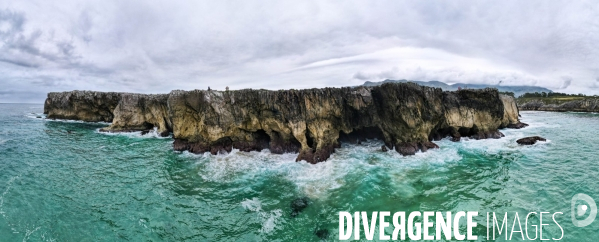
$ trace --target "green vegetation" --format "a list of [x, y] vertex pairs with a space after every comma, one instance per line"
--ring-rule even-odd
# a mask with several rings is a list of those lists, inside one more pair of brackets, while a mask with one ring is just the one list
[[503, 92], [500, 91], [499, 93], [501, 94], [510, 96], [515, 97], [515, 96], [514, 92], [505, 91]]
[[520, 96], [522, 98], [538, 98], [557, 97], [586, 97], [586, 95], [582, 94], [571, 94], [555, 92], [550, 92], [548, 93], [544, 92], [538, 93], [540, 92], [537, 92], [533, 93], [526, 93]]

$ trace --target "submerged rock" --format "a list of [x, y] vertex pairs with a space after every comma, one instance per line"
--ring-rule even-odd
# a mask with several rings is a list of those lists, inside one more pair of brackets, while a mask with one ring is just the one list
[[299, 213], [307, 207], [309, 203], [309, 199], [306, 197], [301, 197], [303, 198], [298, 198], [292, 201], [291, 204], [291, 216], [294, 217], [295, 217], [300, 214]]
[[420, 151], [425, 152], [429, 149], [434, 148], [440, 148], [435, 143], [431, 142], [423, 142], [419, 143], [413, 142], [409, 143], [405, 142], [396, 145], [395, 148], [397, 152], [405, 156], [408, 155], [414, 155], [417, 151], [422, 150]]
[[381, 151], [383, 152], [387, 152], [388, 150], [386, 146], [384, 145], [382, 146], [381, 147]]
[[519, 129], [529, 126], [528, 124], [524, 123], [517, 123], [515, 124], [510, 124], [506, 127], [508, 128], [517, 129]]
[[533, 136], [531, 137], [527, 137], [519, 139], [516, 142], [521, 145], [532, 145], [536, 143], [538, 141], [546, 141], [546, 139], [539, 136]]
[[329, 230], [327, 229], [319, 229], [315, 231], [315, 235], [320, 239], [323, 240], [328, 238], [329, 236]]

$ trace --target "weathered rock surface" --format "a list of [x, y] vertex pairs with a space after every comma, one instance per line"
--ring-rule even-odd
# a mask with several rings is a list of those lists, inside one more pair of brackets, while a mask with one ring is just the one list
[[529, 126], [528, 124], [524, 123], [517, 123], [515, 124], [510, 124], [506, 127], [508, 128], [517, 129], [519, 129]]
[[519, 139], [516, 142], [521, 145], [532, 145], [536, 143], [538, 141], [546, 141], [546, 139], [539, 136], [533, 136], [531, 137], [527, 137]]
[[521, 110], [540, 111], [545, 111], [568, 112], [599, 112], [599, 99], [595, 98], [588, 98], [583, 100], [578, 100], [566, 102], [559, 105], [555, 104], [546, 104], [540, 100], [534, 100], [521, 104], [520, 107]]
[[[270, 91], [266, 90], [209, 91], [203, 90], [184, 91], [176, 90], [164, 95], [124, 94], [107, 94], [87, 92], [50, 93], [45, 108], [49, 118], [64, 118], [91, 121], [113, 121], [106, 131], [122, 131], [145, 130], [156, 126], [161, 133], [173, 131], [174, 150], [186, 150], [196, 153], [210, 152], [214, 154], [230, 151], [234, 148], [243, 151], [270, 149], [272, 153], [298, 152], [298, 160], [314, 163], [326, 160], [342, 142], [359, 143], [364, 140], [376, 138], [384, 141], [386, 146], [404, 155], [409, 155], [439, 147], [432, 142], [450, 135], [455, 142], [464, 137], [479, 139], [504, 137], [497, 129], [509, 127], [523, 127], [518, 118], [518, 108], [513, 97], [500, 95], [496, 89], [468, 90], [445, 92], [438, 88], [423, 87], [412, 83], [390, 83], [374, 87], [357, 87]], [[65, 98], [69, 96], [85, 96], [85, 98]]]
[[113, 132], [147, 131], [155, 127], [161, 136], [167, 136], [172, 128], [167, 105], [168, 94], [160, 94], [156, 95], [148, 94], [139, 94], [123, 93], [120, 100], [113, 112], [114, 118], [110, 126], [100, 131]]
[[44, 113], [47, 114], [47, 118], [54, 119], [58, 119], [79, 120], [91, 122], [111, 122], [114, 116], [113, 112], [121, 98], [122, 93], [106, 92], [80, 91], [70, 91], [72, 92], [49, 93], [44, 105]]
[[78, 120], [92, 122], [113, 122], [110, 126], [101, 130], [107, 132], [118, 132], [147, 131], [155, 127], [161, 135], [167, 136], [172, 129], [172, 127], [167, 106], [168, 94], [144, 94], [84, 91], [70, 91], [72, 92], [53, 93], [49, 93], [44, 106], [44, 113], [51, 119], [59, 119]]

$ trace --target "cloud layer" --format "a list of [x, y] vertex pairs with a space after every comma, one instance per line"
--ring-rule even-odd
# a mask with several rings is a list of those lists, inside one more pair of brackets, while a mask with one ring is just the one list
[[400, 1], [352, 1], [343, 3], [320, 1], [208, 1], [191, 3], [186, 1], [117, 1], [55, 2], [26, 0], [8, 2], [0, 11], [0, 102], [42, 102], [47, 92], [79, 89], [157, 93], [166, 93], [173, 89], [204, 89], [209, 86], [218, 89], [262, 88], [271, 89], [358, 85], [366, 81], [376, 81], [388, 78], [510, 85], [538, 85], [562, 92], [599, 94], [599, 46], [599, 7], [592, 1], [462, 1], [456, 2]]

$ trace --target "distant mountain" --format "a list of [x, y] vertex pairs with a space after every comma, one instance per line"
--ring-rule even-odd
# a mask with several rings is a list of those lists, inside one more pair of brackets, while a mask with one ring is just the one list
[[497, 88], [501, 92], [513, 92], [516, 97], [520, 96], [525, 93], [544, 92], [549, 93], [554, 91], [546, 88], [534, 86], [505, 86], [495, 85], [477, 84], [473, 84], [457, 83], [449, 85], [445, 83], [438, 81], [431, 81], [427, 82], [423, 81], [394, 80], [385, 80], [381, 82], [372, 82], [368, 81], [363, 84], [363, 86], [376, 86], [380, 85], [384, 83], [393, 82], [413, 82], [420, 85], [425, 86], [440, 88], [446, 91], [454, 91], [458, 89], [458, 87], [464, 88], [475, 89], [483, 89], [488, 87], [493, 88]]

